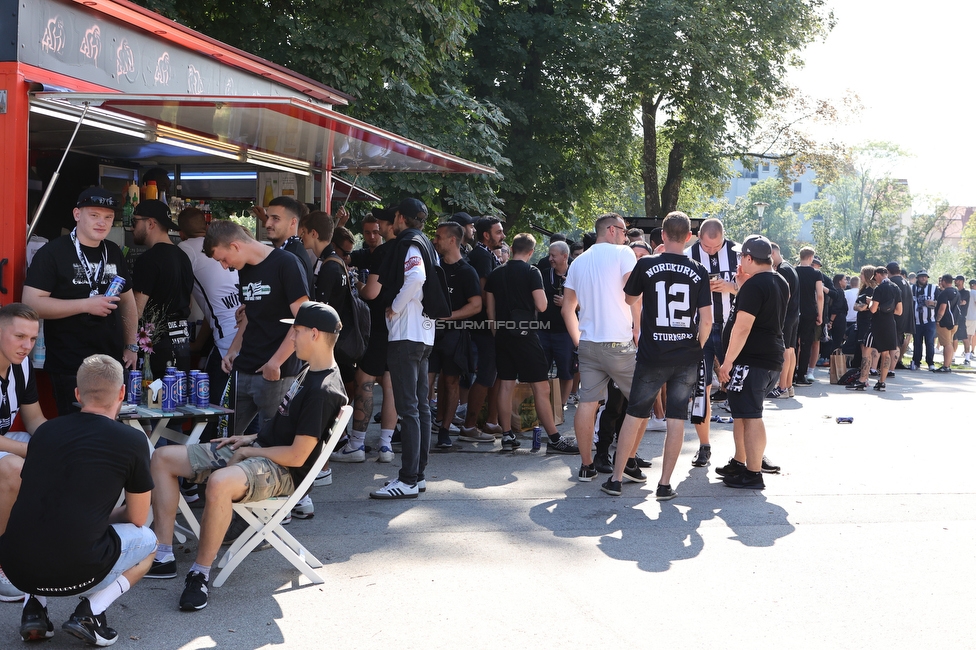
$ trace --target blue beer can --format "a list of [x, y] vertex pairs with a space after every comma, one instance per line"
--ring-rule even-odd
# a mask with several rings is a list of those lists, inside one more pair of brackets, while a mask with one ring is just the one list
[[163, 411], [171, 411], [175, 409], [176, 405], [177, 386], [178, 380], [175, 374], [167, 374], [162, 378], [163, 385], [161, 406]]
[[542, 431], [541, 427], [537, 426], [533, 428], [532, 443], [531, 452], [538, 452], [541, 448], [541, 439]]
[[187, 377], [187, 400], [186, 402], [188, 406], [195, 406], [197, 401], [196, 397], [200, 371], [198, 370], [190, 370]]
[[175, 374], [177, 378], [176, 406], [187, 406], [187, 372], [177, 370]]
[[127, 404], [137, 405], [141, 403], [143, 391], [142, 390], [142, 382], [143, 378], [142, 371], [136, 370], [128, 370], [127, 389]]
[[197, 378], [195, 396], [195, 406], [202, 408], [208, 408], [210, 405], [210, 379], [208, 373], [204, 372], [200, 372]]
[[108, 297], [114, 297], [120, 295], [121, 292], [125, 284], [125, 279], [117, 274], [112, 280], [105, 294]]

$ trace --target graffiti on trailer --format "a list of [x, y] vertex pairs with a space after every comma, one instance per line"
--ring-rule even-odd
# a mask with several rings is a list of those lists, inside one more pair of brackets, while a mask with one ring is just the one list
[[234, 89], [234, 83], [233, 78], [227, 78], [224, 87], [224, 94], [230, 96], [235, 94]]
[[128, 43], [127, 39], [123, 38], [117, 50], [117, 76], [122, 77], [135, 72], [134, 56], [131, 48]]
[[65, 46], [64, 25], [60, 16], [56, 16], [47, 22], [41, 43], [42, 50], [46, 53], [60, 54]]
[[188, 65], [188, 83], [187, 90], [189, 94], [204, 94], [204, 85], [200, 71], [196, 69], [194, 65]]
[[87, 30], [81, 44], [80, 51], [84, 56], [91, 60], [93, 64], [97, 65], [97, 60], [101, 49], [100, 30], [99, 25], [94, 25]]
[[154, 80], [157, 85], [168, 85], [170, 80], [171, 73], [170, 58], [168, 52], [164, 52], [157, 61]]

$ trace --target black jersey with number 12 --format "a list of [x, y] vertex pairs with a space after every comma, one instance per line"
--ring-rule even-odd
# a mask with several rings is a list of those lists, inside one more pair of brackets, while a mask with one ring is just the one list
[[711, 295], [707, 272], [704, 266], [682, 254], [664, 253], [640, 258], [623, 290], [630, 296], [644, 295], [638, 356], [639, 361], [656, 365], [685, 365], [697, 363], [703, 354], [698, 340], [699, 328], [699, 308], [711, 306]]

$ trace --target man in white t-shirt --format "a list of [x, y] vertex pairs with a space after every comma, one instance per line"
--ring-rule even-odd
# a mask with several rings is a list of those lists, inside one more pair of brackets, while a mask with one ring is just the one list
[[192, 299], [200, 308], [212, 333], [215, 346], [207, 360], [205, 369], [211, 380], [212, 390], [222, 392], [227, 380], [227, 374], [221, 370], [221, 360], [228, 352], [237, 332], [236, 311], [240, 304], [238, 271], [233, 269], [224, 269], [220, 263], [206, 255], [203, 250], [203, 241], [207, 226], [204, 213], [198, 209], [190, 207], [182, 211], [178, 218], [181, 240], [179, 246], [188, 256], [192, 264], [194, 279], [192, 290]]
[[[596, 220], [596, 243], [570, 265], [564, 288], [562, 315], [574, 344], [578, 347], [580, 379], [579, 400], [574, 423], [582, 464], [577, 477], [581, 481], [592, 481], [598, 474], [593, 464], [592, 445], [598, 403], [605, 395], [609, 380], [613, 380], [625, 397], [629, 398], [636, 360], [640, 318], [640, 302], [628, 306], [624, 292], [624, 287], [636, 263], [636, 256], [625, 243], [627, 227], [621, 215], [609, 213]], [[578, 321], [575, 315], [579, 307]]]

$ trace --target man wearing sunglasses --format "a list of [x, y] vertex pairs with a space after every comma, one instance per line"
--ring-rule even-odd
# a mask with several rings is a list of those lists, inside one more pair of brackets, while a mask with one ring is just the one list
[[[79, 195], [73, 215], [77, 225], [71, 233], [50, 241], [37, 251], [28, 270], [23, 291], [23, 302], [35, 309], [44, 321], [44, 333], [47, 351], [45, 369], [51, 377], [59, 416], [75, 412], [75, 376], [84, 358], [96, 354], [105, 354], [123, 363], [126, 368], [136, 368], [138, 348], [135, 344], [137, 320], [135, 300], [131, 291], [132, 284], [128, 266], [119, 247], [107, 239], [119, 204], [118, 199], [103, 188], [91, 187]], [[125, 281], [119, 294], [112, 296], [105, 294], [117, 274]]]

